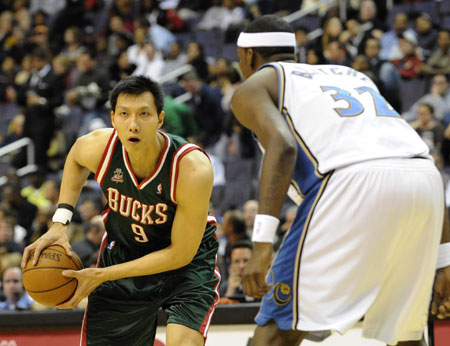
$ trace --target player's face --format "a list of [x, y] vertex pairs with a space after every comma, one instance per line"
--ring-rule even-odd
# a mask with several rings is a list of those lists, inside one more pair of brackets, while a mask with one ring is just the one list
[[128, 151], [141, 147], [146, 148], [146, 145], [153, 143], [156, 134], [156, 130], [162, 127], [164, 116], [164, 111], [158, 115], [153, 95], [148, 91], [138, 95], [126, 94], [119, 94], [117, 101], [115, 111], [111, 113], [111, 121], [122, 143]]

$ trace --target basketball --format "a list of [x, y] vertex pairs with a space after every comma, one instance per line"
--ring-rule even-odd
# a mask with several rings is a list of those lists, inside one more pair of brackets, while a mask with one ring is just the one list
[[32, 262], [32, 253], [23, 271], [23, 284], [28, 294], [37, 302], [46, 306], [52, 307], [60, 304], [70, 299], [76, 290], [78, 282], [77, 279], [65, 277], [61, 274], [65, 270], [78, 270], [83, 268], [82, 262], [75, 253], [73, 257], [70, 257], [62, 246], [58, 245], [51, 245], [43, 250], [35, 267]]

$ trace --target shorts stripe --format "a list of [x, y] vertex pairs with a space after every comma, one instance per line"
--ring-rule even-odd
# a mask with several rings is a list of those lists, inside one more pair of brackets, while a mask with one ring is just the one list
[[298, 277], [300, 270], [301, 253], [303, 248], [305, 238], [315, 209], [320, 199], [323, 194], [329, 180], [334, 172], [332, 172], [327, 175], [320, 186], [319, 190], [313, 203], [311, 207], [303, 228], [300, 241], [298, 246], [297, 253], [295, 261], [295, 266], [293, 284], [293, 297], [294, 295], [293, 314], [292, 329], [296, 330], [296, 326], [298, 322], [299, 309], [298, 302], [298, 293], [299, 277]]
[[214, 288], [214, 290], [216, 294], [213, 304], [212, 304], [208, 313], [202, 323], [200, 327], [199, 331], [205, 338], [205, 342], [210, 325], [212, 316], [219, 301], [220, 296], [219, 293], [218, 288], [220, 284], [221, 278], [221, 277], [218, 266], [217, 265], [217, 254], [215, 257], [215, 265], [214, 276], [218, 278], [218, 282]]

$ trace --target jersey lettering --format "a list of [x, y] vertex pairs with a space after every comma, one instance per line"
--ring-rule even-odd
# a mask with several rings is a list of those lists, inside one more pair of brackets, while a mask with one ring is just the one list
[[108, 203], [112, 211], [120, 213], [120, 215], [126, 218], [130, 217], [135, 221], [144, 225], [163, 224], [167, 222], [168, 216], [166, 213], [168, 209], [168, 205], [164, 203], [158, 203], [154, 205], [145, 204], [133, 198], [120, 193], [117, 189], [110, 187], [107, 189], [108, 193]]
[[119, 205], [118, 200], [119, 202], [119, 196], [120, 194], [118, 190], [114, 188], [110, 187], [107, 189], [108, 193], [108, 204], [113, 211], [116, 212], [118, 211]]
[[142, 211], [141, 223], [145, 225], [153, 224], [154, 222], [151, 216], [151, 214], [153, 211], [155, 207], [154, 205], [149, 205], [143, 204]]
[[159, 218], [155, 220], [156, 224], [162, 224], [166, 222], [167, 220], [167, 215], [163, 213], [166, 211], [167, 211], [168, 207], [167, 204], [163, 203], [158, 203], [156, 206], [156, 213], [159, 217]]
[[124, 195], [121, 195], [120, 204], [120, 214], [124, 217], [130, 217], [131, 203], [133, 199]]
[[132, 209], [131, 214], [132, 219], [138, 222], [139, 222], [141, 218], [140, 217], [139, 212], [138, 214], [137, 210], [142, 208], [142, 204], [138, 200], [134, 200], [132, 205]]

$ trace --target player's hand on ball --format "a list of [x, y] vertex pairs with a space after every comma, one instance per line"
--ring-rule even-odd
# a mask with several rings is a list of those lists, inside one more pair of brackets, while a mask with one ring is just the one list
[[25, 248], [23, 253], [21, 265], [22, 269], [25, 267], [29, 257], [32, 256], [33, 265], [37, 265], [36, 264], [41, 253], [44, 249], [51, 245], [60, 245], [66, 250], [67, 254], [72, 255], [72, 250], [69, 241], [68, 237], [67, 226], [60, 223], [54, 223], [48, 231], [34, 242]]
[[265, 278], [271, 263], [273, 250], [273, 247], [271, 243], [254, 243], [254, 245], [251, 258], [244, 268], [242, 275], [244, 292], [249, 296], [256, 298], [261, 298], [270, 290], [271, 286], [266, 284]]
[[78, 283], [77, 289], [71, 299], [64, 303], [57, 306], [58, 309], [71, 309], [77, 307], [81, 300], [86, 297], [97, 287], [105, 281], [100, 275], [102, 270], [97, 268], [88, 268], [77, 271], [69, 270], [62, 271], [62, 274], [67, 277], [72, 277], [77, 279]]
[[431, 308], [431, 313], [437, 316], [438, 319], [444, 319], [450, 317], [450, 266], [437, 270], [434, 284], [433, 293], [433, 298]]

